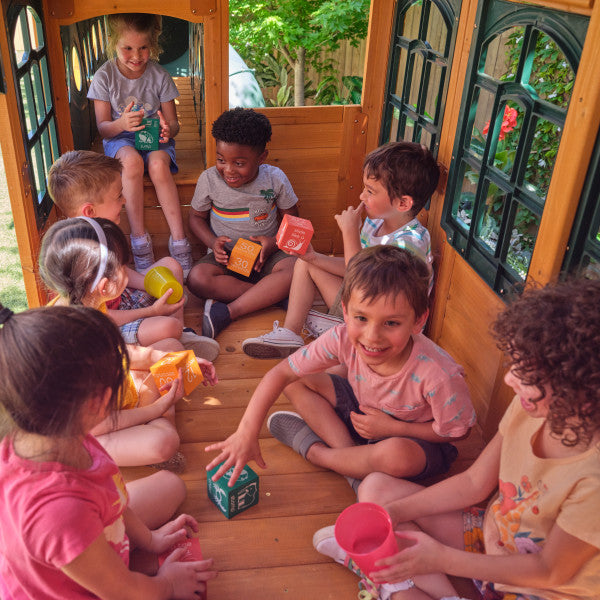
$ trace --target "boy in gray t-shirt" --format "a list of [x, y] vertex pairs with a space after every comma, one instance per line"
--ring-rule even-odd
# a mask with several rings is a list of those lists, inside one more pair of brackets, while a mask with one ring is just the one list
[[[234, 319], [281, 301], [288, 296], [295, 258], [286, 254], [277, 248], [275, 238], [281, 217], [285, 214], [297, 216], [297, 198], [287, 177], [279, 168], [263, 164], [268, 154], [265, 146], [271, 137], [271, 126], [267, 117], [250, 109], [236, 108], [225, 112], [213, 123], [212, 134], [216, 141], [217, 164], [203, 172], [199, 177], [191, 204], [190, 229], [208, 248], [208, 253], [192, 269], [187, 280], [187, 287], [197, 296], [206, 298], [203, 321], [203, 335], [214, 337]], [[239, 237], [261, 243], [262, 249], [250, 277], [239, 275], [226, 268], [230, 251]]]

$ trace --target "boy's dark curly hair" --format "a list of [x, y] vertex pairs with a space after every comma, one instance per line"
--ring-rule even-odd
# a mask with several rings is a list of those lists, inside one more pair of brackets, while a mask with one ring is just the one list
[[272, 135], [271, 124], [266, 116], [251, 109], [241, 108], [238, 107], [224, 112], [213, 122], [212, 129], [212, 134], [216, 141], [221, 141], [227, 143], [235, 143], [255, 148], [258, 152], [263, 152]]
[[552, 399], [549, 407], [548, 420], [552, 433], [560, 438], [565, 446], [575, 446], [582, 442], [588, 445], [600, 427], [600, 280], [572, 279], [565, 282], [527, 290], [501, 313], [493, 325], [493, 330], [499, 348], [508, 354], [515, 374], [527, 385], [536, 386], [540, 391], [539, 401], [545, 397], [545, 386], [552, 391]]

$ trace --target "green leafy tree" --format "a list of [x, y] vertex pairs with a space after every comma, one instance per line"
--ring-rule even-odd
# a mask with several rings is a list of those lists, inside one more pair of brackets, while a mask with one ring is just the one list
[[294, 105], [299, 106], [305, 105], [305, 77], [306, 65], [310, 64], [318, 70], [325, 67], [319, 56], [323, 50], [337, 50], [344, 39], [356, 47], [367, 34], [370, 0], [266, 0], [230, 0], [230, 40], [245, 60], [255, 64], [267, 54], [278, 53], [285, 58], [294, 75]]

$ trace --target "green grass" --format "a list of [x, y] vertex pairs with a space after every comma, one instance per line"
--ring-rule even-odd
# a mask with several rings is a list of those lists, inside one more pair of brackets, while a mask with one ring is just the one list
[[21, 266], [14, 227], [14, 222], [11, 210], [3, 162], [0, 154], [0, 302], [15, 312], [19, 312], [28, 309]]

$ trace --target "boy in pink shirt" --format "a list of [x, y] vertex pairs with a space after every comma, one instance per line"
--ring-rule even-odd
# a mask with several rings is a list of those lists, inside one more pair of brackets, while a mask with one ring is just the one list
[[420, 332], [428, 316], [429, 269], [425, 263], [404, 249], [385, 245], [362, 250], [350, 262], [343, 282], [342, 299], [345, 324], [335, 327], [270, 370], [258, 386], [236, 432], [225, 441], [209, 446], [206, 450], [220, 450], [220, 454], [208, 465], [207, 470], [223, 462], [213, 479], [234, 465], [233, 483], [246, 462], [253, 459], [262, 467], [266, 466], [259, 449], [258, 434], [268, 410], [282, 391], [299, 413], [279, 412], [272, 414], [268, 421], [270, 433], [313, 463], [345, 475], [353, 486], [369, 473], [377, 471], [400, 477], [418, 480], [446, 472], [457, 453], [451, 441], [466, 436], [476, 419], [461, 367], [444, 351]]

